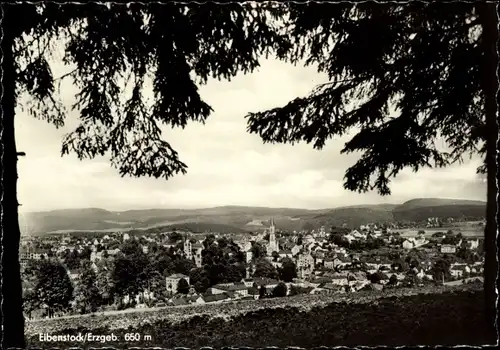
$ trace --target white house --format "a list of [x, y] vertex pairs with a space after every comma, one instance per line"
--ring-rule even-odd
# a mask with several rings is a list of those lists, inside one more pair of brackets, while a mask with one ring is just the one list
[[442, 245], [440, 248], [441, 253], [449, 254], [453, 254], [456, 253], [456, 246], [450, 245]]
[[331, 283], [335, 285], [339, 285], [343, 286], [344, 285], [348, 285], [348, 275], [346, 274], [336, 274], [332, 277], [332, 281]]
[[298, 274], [300, 277], [304, 277], [310, 274], [311, 274], [314, 269], [314, 258], [309, 254], [300, 254], [297, 259], [297, 270]]
[[408, 240], [406, 240], [402, 243], [402, 247], [405, 249], [409, 249], [407, 250], [413, 249], [414, 245], [413, 241], [406, 239]]
[[467, 242], [468, 248], [472, 250], [473, 249], [477, 249], [479, 246], [479, 240], [477, 239], [473, 239], [468, 241]]
[[296, 245], [290, 250], [292, 251], [292, 255], [294, 256], [296, 255], [301, 251], [302, 247], [301, 245]]
[[246, 262], [247, 264], [250, 263], [253, 257], [253, 254], [251, 250], [247, 250], [245, 253]]
[[284, 257], [292, 258], [293, 254], [291, 250], [282, 250], [278, 253], [281, 259], [282, 258], [286, 258]]
[[176, 294], [179, 281], [184, 278], [188, 284], [190, 283], [189, 278], [188, 276], [181, 274], [174, 274], [167, 277], [166, 278], [166, 285], [167, 291], [172, 292], [170, 293]]

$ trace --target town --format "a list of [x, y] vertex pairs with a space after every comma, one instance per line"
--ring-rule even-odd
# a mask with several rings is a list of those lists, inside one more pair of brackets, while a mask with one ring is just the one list
[[289, 232], [279, 230], [271, 217], [267, 229], [258, 233], [238, 234], [196, 233], [175, 231], [150, 233], [111, 232], [104, 234], [66, 234], [24, 237], [21, 244], [20, 261], [23, 278], [24, 307], [27, 318], [31, 319], [127, 309], [218, 303], [292, 296], [305, 293], [314, 294], [355, 293], [359, 291], [379, 291], [390, 288], [419, 288], [428, 284], [451, 285], [482, 282], [484, 257], [481, 238], [464, 236], [459, 232], [449, 230], [430, 234], [420, 229], [415, 237], [404, 237], [398, 230], [385, 225], [367, 224], [358, 228], [336, 227]]

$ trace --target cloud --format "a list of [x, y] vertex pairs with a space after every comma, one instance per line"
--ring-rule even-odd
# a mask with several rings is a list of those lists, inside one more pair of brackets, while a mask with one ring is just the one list
[[[28, 154], [19, 161], [19, 197], [22, 211], [45, 210], [60, 208], [99, 207], [114, 210], [153, 207], [203, 207], [234, 204], [264, 206], [321, 208], [366, 203], [395, 203], [418, 197], [485, 198], [485, 186], [474, 173], [479, 162], [477, 158], [446, 169], [423, 169], [416, 174], [405, 170], [392, 183], [392, 197], [380, 197], [374, 192], [360, 194], [343, 190], [344, 171], [356, 162], [358, 154], [340, 155], [340, 150], [353, 134], [329, 141], [323, 150], [319, 151], [306, 144], [288, 145], [264, 144], [258, 136], [247, 133], [244, 116], [248, 113], [283, 105], [297, 96], [305, 96], [318, 84], [326, 81], [326, 77], [317, 73], [314, 67], [297, 67], [274, 60], [265, 60], [258, 71], [247, 75], [240, 74], [230, 82], [213, 80], [200, 88], [201, 97], [215, 109], [205, 125], [191, 122], [184, 130], [162, 127], [164, 139], [178, 151], [180, 158], [189, 166], [187, 175], [179, 175], [168, 181], [149, 178], [121, 178], [105, 156], [92, 160], [79, 161], [74, 155], [61, 157], [60, 150], [63, 135], [73, 130], [79, 121], [75, 112], [69, 114], [67, 125], [59, 130], [43, 121], [36, 120], [21, 112], [17, 114], [16, 131], [18, 149]], [[62, 87], [64, 104], [71, 105], [76, 89], [68, 82]]]

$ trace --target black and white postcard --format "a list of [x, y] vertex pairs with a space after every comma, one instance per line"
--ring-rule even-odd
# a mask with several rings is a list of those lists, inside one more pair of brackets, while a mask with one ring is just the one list
[[21, 2], [2, 4], [2, 288], [3, 348], [138, 348], [267, 347], [483, 346], [497, 344], [497, 243], [498, 37], [499, 19], [495, 2], [266, 2], [67, 3]]

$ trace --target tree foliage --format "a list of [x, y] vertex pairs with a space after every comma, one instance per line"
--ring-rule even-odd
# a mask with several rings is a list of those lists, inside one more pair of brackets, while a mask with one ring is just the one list
[[435, 281], [440, 281], [447, 280], [449, 279], [451, 275], [450, 270], [451, 264], [449, 260], [445, 259], [440, 259], [432, 266], [431, 273]]
[[284, 281], [285, 282], [292, 282], [294, 278], [297, 278], [297, 273], [296, 264], [289, 258], [284, 258], [282, 261], [282, 266], [279, 270], [279, 274], [280, 280]]
[[281, 282], [272, 290], [272, 296], [275, 297], [283, 297], [287, 295], [287, 287], [285, 283]]
[[232, 241], [226, 238], [221, 238], [216, 241], [214, 235], [208, 235], [203, 242], [202, 259], [203, 267], [202, 271], [197, 268], [193, 273], [196, 279], [192, 282], [197, 290], [204, 291], [209, 287], [219, 283], [238, 282], [244, 278], [246, 269], [246, 264], [244, 255], [241, 251], [239, 246]]
[[177, 288], [178, 293], [184, 294], [188, 294], [189, 290], [189, 284], [186, 280], [186, 279], [183, 278], [179, 280]]
[[261, 277], [268, 278], [277, 279], [279, 275], [276, 269], [268, 260], [264, 259], [261, 259], [256, 262], [256, 265], [254, 275], [256, 277]]
[[268, 254], [267, 253], [265, 249], [260, 243], [256, 242], [252, 242], [252, 246], [251, 246], [250, 250], [252, 253], [252, 259], [255, 261], [264, 257]]
[[[293, 45], [286, 59], [294, 63], [305, 59], [308, 65], [317, 65], [319, 71], [328, 74], [329, 82], [318, 87], [308, 96], [295, 99], [282, 107], [248, 115], [248, 130], [261, 136], [264, 142], [293, 143], [302, 141], [313, 144], [314, 148], [321, 149], [330, 138], [355, 130], [357, 134], [346, 143], [342, 153], [362, 152], [361, 158], [345, 174], [345, 189], [363, 192], [374, 189], [384, 195], [390, 194], [389, 181], [404, 168], [409, 167], [416, 171], [425, 166], [442, 167], [461, 160], [465, 153], [485, 153], [484, 98], [481, 88], [481, 64], [483, 49], [480, 44], [480, 24], [475, 10], [475, 4], [462, 2], [453, 7], [445, 3], [433, 2], [429, 3], [415, 2], [402, 4], [365, 2], [359, 3], [317, 4], [289, 4], [290, 16], [286, 23]], [[449, 150], [438, 149], [437, 138], [443, 139]]]
[[120, 254], [118, 253], [113, 265], [113, 269], [111, 275], [113, 282], [113, 294], [120, 296], [128, 295], [133, 296], [140, 292], [147, 286], [150, 269], [148, 269], [149, 263], [147, 256], [143, 252], [139, 245], [136, 241], [128, 240], [122, 245]]
[[[62, 155], [74, 152], [81, 159], [107, 155], [121, 175], [144, 176], [167, 178], [179, 173], [186, 173], [188, 166], [181, 161], [177, 152], [162, 138], [161, 125], [183, 128], [191, 121], [204, 123], [213, 109], [199, 96], [197, 83], [205, 84], [210, 77], [229, 79], [241, 71], [249, 72], [257, 68], [259, 56], [273, 48], [282, 51], [286, 43], [274, 28], [273, 19], [280, 15], [279, 6], [257, 7], [251, 4], [229, 4], [223, 7], [212, 4], [159, 4], [153, 5], [135, 4], [112, 6], [89, 4], [77, 6], [62, 6], [49, 3], [36, 5], [40, 22], [33, 22], [34, 27], [27, 35], [17, 37], [15, 50], [18, 90], [32, 95], [34, 108], [29, 109], [37, 116], [60, 127], [65, 123], [66, 111], [57, 98], [57, 82], [68, 77], [79, 89], [73, 109], [80, 111], [80, 125], [63, 139]], [[55, 38], [64, 40], [64, 63], [75, 68], [64, 77], [54, 77], [48, 62]], [[147, 79], [152, 81], [154, 101], [146, 101]], [[65, 20], [58, 20], [54, 17], [58, 12]], [[46, 21], [42, 21], [43, 16], [50, 16]], [[33, 6], [28, 9], [33, 13]]]
[[204, 293], [211, 285], [211, 282], [209, 276], [207, 272], [204, 268], [196, 268], [191, 270], [189, 275], [191, 284], [192, 284], [196, 291], [200, 293]]
[[75, 299], [79, 308], [82, 313], [95, 312], [102, 303], [101, 295], [98, 288], [97, 277], [96, 273], [93, 271], [89, 262], [85, 262], [82, 266], [80, 271], [80, 275], [75, 291]]
[[66, 270], [61, 264], [53, 260], [43, 260], [37, 264], [34, 272], [35, 274], [35, 279], [34, 294], [31, 296], [36, 299], [39, 306], [46, 307], [47, 312], [51, 314], [54, 312], [66, 311], [68, 309], [70, 302], [73, 298], [73, 293], [74, 289]]

